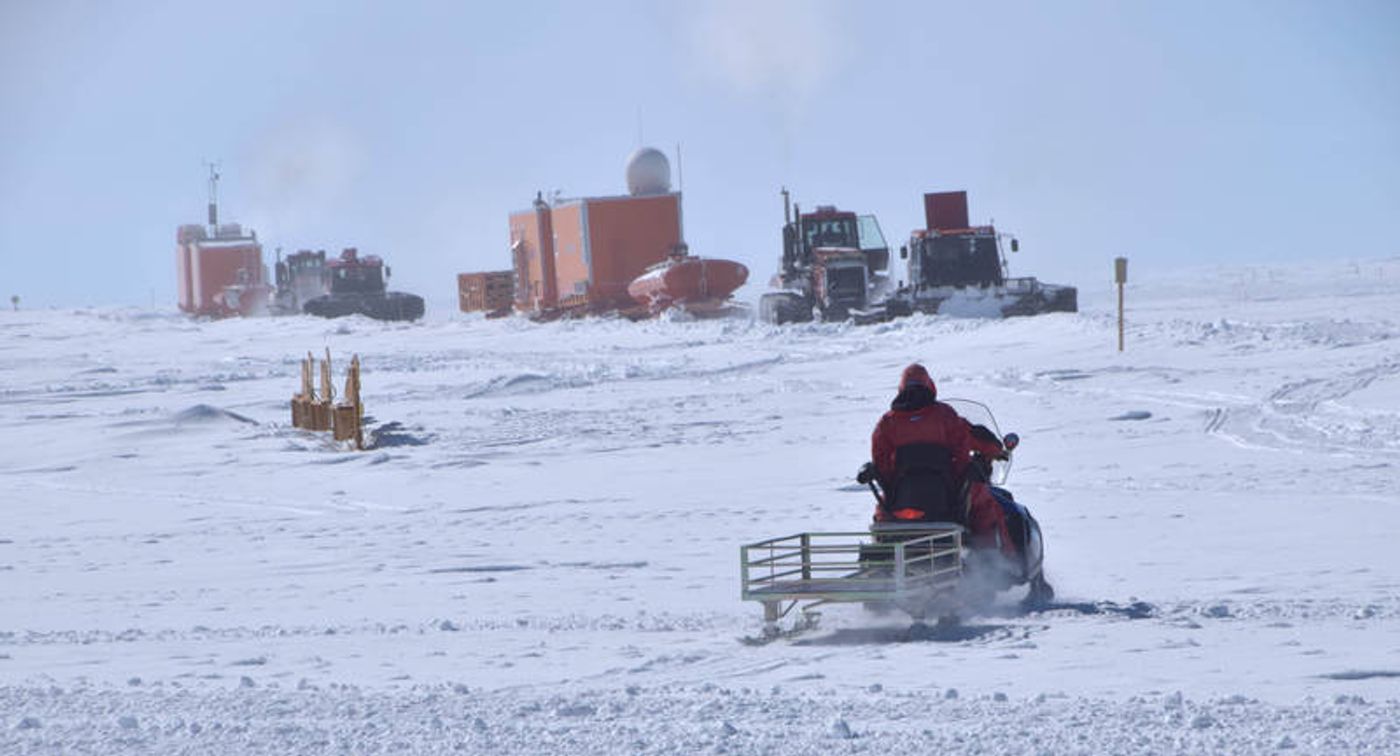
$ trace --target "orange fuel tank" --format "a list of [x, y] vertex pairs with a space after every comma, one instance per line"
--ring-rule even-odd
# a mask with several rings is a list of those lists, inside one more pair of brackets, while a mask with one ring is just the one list
[[749, 270], [742, 264], [734, 261], [690, 256], [683, 245], [679, 245], [668, 260], [653, 266], [629, 284], [627, 292], [638, 302], [654, 313], [673, 307], [679, 307], [693, 312], [710, 311], [722, 306], [747, 280]]

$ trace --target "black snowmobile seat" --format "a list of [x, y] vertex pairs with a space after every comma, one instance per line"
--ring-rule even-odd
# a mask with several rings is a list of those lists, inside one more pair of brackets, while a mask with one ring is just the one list
[[899, 513], [903, 510], [916, 510], [923, 513], [918, 520], [964, 523], [963, 509], [956, 491], [952, 466], [952, 452], [941, 444], [917, 443], [898, 447], [895, 452], [895, 478], [892, 494], [889, 498], [889, 508], [892, 513]]

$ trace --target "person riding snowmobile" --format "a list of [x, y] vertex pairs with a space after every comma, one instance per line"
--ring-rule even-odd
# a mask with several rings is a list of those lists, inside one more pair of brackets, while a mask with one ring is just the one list
[[999, 550], [1008, 557], [1017, 558], [1017, 550], [1010, 535], [1002, 505], [994, 498], [979, 467], [973, 465], [974, 452], [989, 460], [1005, 458], [1005, 450], [995, 435], [966, 421], [952, 407], [937, 400], [937, 387], [924, 366], [915, 362], [903, 370], [897, 396], [872, 433], [873, 472], [885, 494], [875, 510], [875, 521], [941, 521], [961, 523], [971, 531], [971, 545], [976, 549]]

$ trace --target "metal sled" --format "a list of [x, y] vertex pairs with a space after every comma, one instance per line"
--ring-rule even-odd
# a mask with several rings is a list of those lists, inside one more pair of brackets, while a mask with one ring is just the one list
[[950, 605], [962, 572], [962, 529], [955, 524], [929, 523], [915, 531], [903, 532], [898, 540], [883, 538], [876, 540], [867, 532], [802, 533], [741, 546], [742, 599], [761, 602], [764, 610], [764, 633], [770, 636], [779, 634], [778, 622], [801, 603], [800, 629], [815, 623], [814, 609], [824, 604], [854, 602], [893, 605], [919, 620]]

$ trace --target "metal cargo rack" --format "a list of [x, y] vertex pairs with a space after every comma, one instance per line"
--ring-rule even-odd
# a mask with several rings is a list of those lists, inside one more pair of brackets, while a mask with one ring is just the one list
[[959, 527], [931, 527], [894, 542], [872, 542], [869, 532], [812, 532], [771, 539], [741, 547], [742, 599], [762, 602], [766, 635], [778, 634], [777, 622], [802, 603], [803, 626], [815, 623], [814, 609], [824, 604], [857, 602], [895, 606], [919, 620], [955, 590], [962, 572], [962, 532]]

